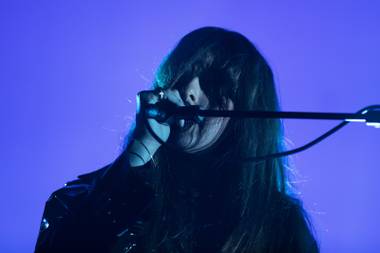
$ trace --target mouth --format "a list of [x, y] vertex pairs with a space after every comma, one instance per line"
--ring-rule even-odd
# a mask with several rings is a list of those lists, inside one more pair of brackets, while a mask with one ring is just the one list
[[193, 120], [189, 119], [181, 119], [177, 121], [177, 128], [179, 132], [184, 132], [188, 130], [195, 124], [197, 123]]

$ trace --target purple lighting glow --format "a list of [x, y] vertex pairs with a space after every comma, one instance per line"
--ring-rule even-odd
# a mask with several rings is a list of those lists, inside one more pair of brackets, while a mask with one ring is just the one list
[[[0, 159], [2, 163], [0, 188], [1, 208], [0, 252], [33, 252], [45, 202], [51, 193], [79, 175], [95, 170], [111, 162], [119, 153], [123, 138], [134, 119], [136, 92], [149, 87], [159, 63], [183, 35], [196, 28], [204, 26], [218, 26], [237, 31], [248, 37], [266, 57], [274, 72], [283, 111], [352, 112], [367, 105], [380, 103], [380, 77], [379, 72], [380, 46], [380, 1], [352, 1], [342, 0], [320, 1], [190, 1], [185, 3], [180, 1], [40, 1], [4, 0], [0, 3], [0, 85], [1, 144]], [[345, 128], [314, 147], [293, 157], [297, 178], [296, 186], [312, 219], [321, 249], [324, 253], [347, 252], [373, 253], [379, 250], [380, 205], [379, 170], [380, 131], [361, 124], [350, 124]], [[287, 139], [292, 143], [289, 148], [297, 147], [313, 139], [337, 123], [326, 121], [285, 120]], [[379, 123], [366, 123], [370, 126], [380, 127]]]

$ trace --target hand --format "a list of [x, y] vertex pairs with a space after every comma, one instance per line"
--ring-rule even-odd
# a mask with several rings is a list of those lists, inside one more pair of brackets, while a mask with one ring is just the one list
[[[144, 113], [144, 109], [147, 104], [153, 104], [157, 103], [160, 99], [158, 92], [149, 90], [150, 91], [142, 91], [138, 93], [137, 98], [137, 102], [136, 123], [135, 128], [132, 133], [130, 142], [127, 150], [131, 167], [132, 166], [140, 166], [144, 164], [150, 160], [157, 150], [161, 145], [150, 133], [146, 126], [145, 121], [147, 121], [149, 125], [152, 130], [161, 140], [165, 142], [168, 140], [170, 133], [170, 128], [169, 124], [165, 123], [160, 123], [153, 119], [145, 119]], [[165, 98], [179, 105], [183, 105], [182, 100], [177, 92], [167, 90], [165, 93]]]
[[154, 119], [146, 119], [144, 113], [145, 113], [145, 109], [148, 104], [155, 104], [162, 99], [167, 99], [166, 95], [161, 90], [162, 94], [158, 94], [160, 92], [148, 90], [150, 91], [142, 91], [138, 93], [137, 98], [136, 126], [134, 136], [136, 138], [144, 143], [148, 142], [154, 146], [159, 146], [162, 144], [154, 138], [147, 128], [146, 123], [147, 122], [151, 130], [164, 142], [166, 142], [170, 134], [170, 127], [168, 123], [160, 123]]

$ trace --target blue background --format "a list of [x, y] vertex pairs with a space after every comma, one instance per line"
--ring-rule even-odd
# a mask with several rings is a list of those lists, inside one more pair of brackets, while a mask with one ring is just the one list
[[[89, 172], [109, 163], [119, 154], [122, 140], [134, 118], [136, 92], [149, 87], [156, 68], [162, 59], [182, 36], [196, 28], [207, 25], [220, 26], [241, 32], [254, 42], [268, 60], [274, 71], [283, 109], [288, 110], [354, 112], [364, 106], [380, 102], [380, 77], [379, 72], [380, 46], [380, 1], [359, 1], [344, 0], [306, 1], [139, 1], [52, 0], [39, 1], [0, 0], [0, 111], [1, 115], [0, 148], [0, 202], [0, 252], [33, 252], [44, 204], [50, 193], [78, 175]], [[315, 225], [322, 252], [378, 252], [380, 242], [378, 234], [380, 206], [379, 165], [380, 130], [359, 124], [351, 124], [322, 143], [307, 151], [292, 157], [298, 177], [296, 184]], [[296, 147], [319, 135], [337, 122], [287, 120], [285, 124], [290, 147]]]

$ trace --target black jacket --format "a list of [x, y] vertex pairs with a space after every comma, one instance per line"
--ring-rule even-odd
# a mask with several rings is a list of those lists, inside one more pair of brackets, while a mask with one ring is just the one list
[[[133, 168], [127, 166], [122, 155], [115, 162], [94, 172], [80, 176], [77, 180], [68, 183], [62, 188], [54, 192], [47, 201], [44, 212], [35, 251], [37, 253], [82, 252], [101, 253], [112, 252], [142, 252], [139, 241], [139, 237], [141, 225], [149, 219], [149, 205], [154, 197], [154, 192], [150, 184], [146, 179], [150, 168], [150, 164]], [[286, 250], [277, 252], [318, 252], [317, 245], [304, 219], [296, 209], [289, 215], [292, 225], [298, 223], [297, 230], [290, 233], [285, 232], [287, 238], [281, 238], [292, 251]]]
[[[144, 176], [150, 165], [132, 168], [126, 167], [121, 155], [115, 162], [91, 173], [80, 176], [77, 180], [68, 183], [62, 188], [52, 193], [46, 203], [35, 251], [37, 253], [64, 252], [111, 252], [116, 246], [131, 250], [119, 252], [136, 252], [136, 238], [138, 234], [138, 226], [143, 218], [144, 212], [153, 196], [153, 192], [150, 186], [144, 180]], [[123, 245], [115, 246], [116, 241], [122, 237]]]

